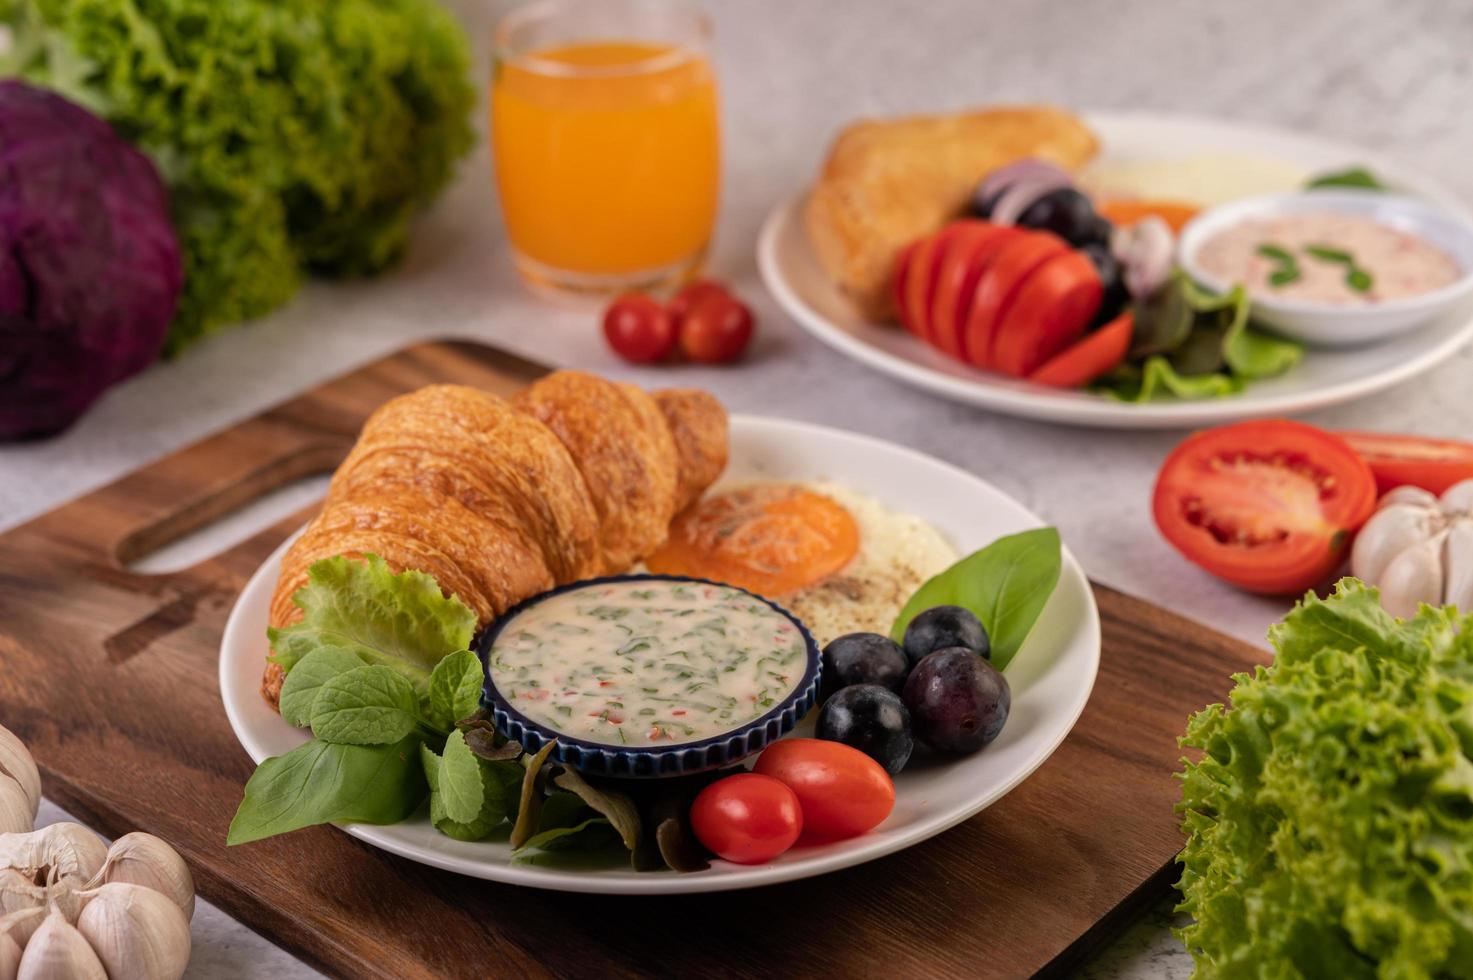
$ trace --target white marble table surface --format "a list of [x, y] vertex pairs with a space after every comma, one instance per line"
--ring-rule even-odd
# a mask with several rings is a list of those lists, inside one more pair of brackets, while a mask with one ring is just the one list
[[[291, 307], [263, 321], [221, 335], [114, 391], [75, 429], [51, 441], [0, 448], [0, 528], [14, 525], [242, 417], [417, 338], [448, 335], [481, 338], [550, 363], [588, 368], [641, 383], [709, 386], [735, 410], [770, 413], [856, 429], [915, 446], [981, 474], [1058, 526], [1091, 575], [1257, 643], [1284, 605], [1235, 593], [1183, 564], [1152, 531], [1146, 505], [1155, 467], [1178, 436], [1077, 430], [1007, 419], [934, 399], [846, 361], [789, 323], [759, 285], [752, 253], [757, 229], [767, 210], [808, 179], [834, 126], [853, 116], [966, 106], [1001, 100], [1050, 100], [1083, 108], [1175, 111], [1266, 123], [1358, 142], [1420, 166], [1466, 197], [1473, 197], [1473, 117], [1467, 105], [1473, 90], [1473, 6], [1428, 0], [1242, 0], [1234, 4], [1137, 0], [936, 0], [904, 6], [880, 0], [744, 0], [715, 5], [726, 136], [724, 203], [712, 267], [748, 297], [760, 320], [760, 339], [746, 365], [732, 369], [632, 369], [606, 353], [591, 314], [550, 309], [519, 289], [506, 260], [485, 145], [465, 161], [459, 182], [419, 227], [408, 261], [395, 273], [369, 284], [312, 285]], [[1321, 424], [1467, 436], [1473, 428], [1473, 350], [1388, 394], [1310, 417]], [[305, 977], [316, 973], [205, 903], [195, 917], [191, 976]], [[1165, 929], [1171, 914], [1163, 904], [1089, 966], [1092, 977], [1186, 976], [1191, 964]], [[506, 3], [459, 2], [485, 75], [489, 30]]]

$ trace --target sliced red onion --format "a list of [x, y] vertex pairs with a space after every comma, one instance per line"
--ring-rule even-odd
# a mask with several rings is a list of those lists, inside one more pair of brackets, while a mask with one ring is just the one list
[[1066, 173], [1060, 172], [1056, 174], [1041, 174], [1016, 180], [1005, 187], [993, 208], [988, 220], [997, 225], [1013, 225], [1024, 212], [1041, 197], [1054, 191], [1071, 187], [1073, 182]]
[[1144, 299], [1152, 295], [1165, 283], [1171, 272], [1174, 255], [1174, 242], [1171, 230], [1161, 217], [1151, 215], [1129, 226], [1116, 228], [1111, 238], [1111, 251], [1121, 265], [1124, 284], [1133, 298]]
[[987, 200], [1008, 186], [1020, 180], [1047, 175], [1059, 175], [1068, 180], [1070, 175], [1055, 164], [1035, 158], [1025, 158], [1003, 166], [991, 172], [983, 181], [974, 196], [980, 201]]

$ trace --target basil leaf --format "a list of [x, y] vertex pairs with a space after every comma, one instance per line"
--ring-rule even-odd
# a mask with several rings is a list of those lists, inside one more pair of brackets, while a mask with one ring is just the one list
[[361, 746], [330, 743], [314, 739], [284, 755], [263, 760], [246, 785], [244, 797], [228, 831], [227, 844], [242, 844], [313, 825], [334, 822], [393, 824], [410, 817], [425, 798], [427, 787], [421, 763], [417, 737], [410, 736], [388, 745]]
[[279, 704], [281, 716], [295, 727], [303, 728], [310, 727], [312, 707], [323, 684], [340, 674], [364, 665], [363, 659], [351, 651], [339, 648], [320, 648], [306, 655], [288, 673], [281, 689]]
[[430, 676], [428, 697], [429, 707], [428, 720], [439, 730], [449, 732], [460, 719], [468, 718], [479, 709], [483, 682], [481, 664], [475, 654], [468, 650], [460, 650], [445, 657], [436, 665]]
[[998, 670], [1004, 670], [1026, 639], [1058, 581], [1061, 568], [1061, 546], [1057, 529], [1044, 527], [1004, 537], [959, 561], [921, 586], [902, 609], [891, 630], [891, 637], [900, 643], [911, 620], [922, 611], [938, 605], [959, 605], [974, 612], [987, 630], [991, 645], [991, 661]]
[[1389, 188], [1366, 167], [1358, 166], [1339, 171], [1319, 175], [1310, 180], [1306, 185], [1307, 189], [1345, 187], [1373, 190], [1385, 190]]
[[418, 701], [412, 685], [393, 669], [380, 665], [364, 665], [330, 678], [321, 687], [312, 707], [311, 726], [317, 738], [329, 742], [349, 744], [386, 744], [395, 742], [414, 731], [418, 723]]
[[481, 770], [481, 762], [465, 744], [463, 733], [455, 730], [447, 740], [438, 775], [438, 796], [442, 799], [446, 816], [453, 820], [466, 823], [476, 820], [481, 812], [486, 796], [486, 789]]

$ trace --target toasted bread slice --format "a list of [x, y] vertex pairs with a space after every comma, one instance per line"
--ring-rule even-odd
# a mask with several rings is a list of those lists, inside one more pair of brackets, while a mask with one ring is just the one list
[[1099, 145], [1094, 133], [1077, 117], [1058, 108], [1018, 106], [941, 116], [921, 116], [853, 123], [838, 134], [808, 201], [805, 217], [808, 236], [823, 268], [872, 320], [886, 320], [895, 314], [889, 283], [896, 255], [905, 244], [934, 230], [963, 211], [976, 184], [992, 170], [1021, 158], [1037, 157], [1073, 170], [1090, 160]]

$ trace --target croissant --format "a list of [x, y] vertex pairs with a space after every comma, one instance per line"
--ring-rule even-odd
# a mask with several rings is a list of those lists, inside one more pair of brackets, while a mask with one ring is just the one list
[[[701, 495], [726, 467], [727, 423], [724, 409], [709, 393], [692, 390], [647, 391], [580, 372], [560, 371], [546, 376], [509, 401], [476, 388], [436, 384], [390, 400], [373, 413], [331, 481], [323, 509], [285, 553], [269, 613], [272, 627], [288, 626], [302, 615], [292, 600], [314, 562], [334, 556], [380, 555], [393, 570], [415, 569], [433, 575], [444, 591], [465, 601], [483, 625], [522, 600], [559, 584], [625, 570], [664, 543], [672, 518]], [[284, 674], [278, 664], [266, 663], [262, 696], [277, 707]]]

